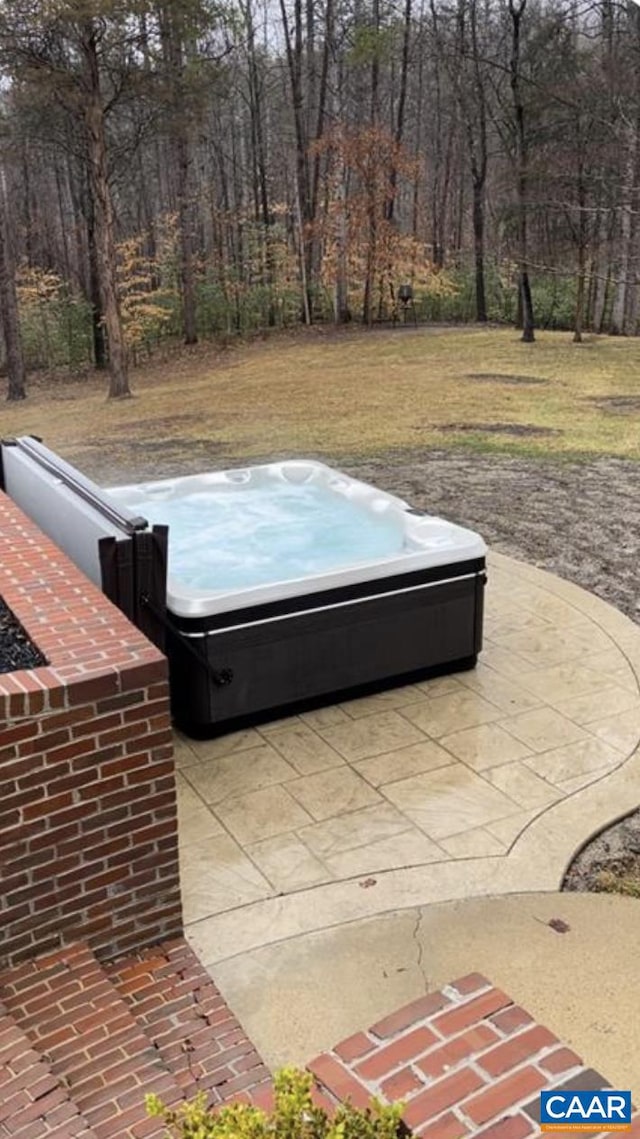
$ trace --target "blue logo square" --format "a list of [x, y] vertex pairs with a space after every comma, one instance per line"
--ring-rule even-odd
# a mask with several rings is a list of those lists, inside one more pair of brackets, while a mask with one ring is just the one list
[[608, 1089], [603, 1090], [575, 1091], [558, 1089], [541, 1092], [540, 1122], [542, 1131], [622, 1131], [630, 1129], [632, 1109], [631, 1092]]

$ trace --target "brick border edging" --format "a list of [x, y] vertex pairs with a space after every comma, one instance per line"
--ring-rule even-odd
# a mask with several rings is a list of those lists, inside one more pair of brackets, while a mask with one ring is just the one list
[[[585, 1065], [582, 1059], [481, 974], [472, 973], [455, 981], [436, 992], [428, 993], [316, 1057], [308, 1066], [322, 1089], [338, 1102], [348, 1099], [356, 1106], [365, 1108], [373, 1097], [385, 1103], [401, 1100], [406, 1104], [403, 1119], [408, 1128], [423, 1139], [524, 1139], [539, 1134], [539, 1092], [549, 1088], [609, 1088], [609, 1081]], [[640, 1135], [638, 1119], [633, 1123], [633, 1136]]]

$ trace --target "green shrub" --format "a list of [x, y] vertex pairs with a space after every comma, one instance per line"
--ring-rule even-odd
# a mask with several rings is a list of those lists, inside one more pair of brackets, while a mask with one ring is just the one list
[[[420, 322], [466, 323], [475, 321], [475, 277], [473, 268], [461, 266], [447, 271], [452, 287], [451, 291], [440, 294], [416, 295], [416, 312]], [[567, 330], [573, 329], [575, 310], [575, 281], [573, 277], [564, 277], [557, 273], [543, 274], [534, 271], [531, 275], [531, 286], [536, 328]], [[511, 324], [515, 321], [517, 306], [517, 267], [510, 264], [501, 269], [488, 259], [485, 266], [485, 290], [488, 319], [493, 323]]]
[[312, 1076], [293, 1068], [285, 1068], [276, 1074], [274, 1081], [274, 1109], [269, 1114], [256, 1107], [244, 1104], [229, 1104], [215, 1111], [207, 1111], [205, 1093], [176, 1109], [169, 1109], [155, 1095], [146, 1096], [147, 1111], [152, 1116], [162, 1118], [167, 1127], [167, 1139], [397, 1139], [403, 1105], [384, 1106], [373, 1099], [370, 1109], [362, 1111], [345, 1104], [338, 1107], [331, 1119], [323, 1108], [315, 1106], [311, 1098]]

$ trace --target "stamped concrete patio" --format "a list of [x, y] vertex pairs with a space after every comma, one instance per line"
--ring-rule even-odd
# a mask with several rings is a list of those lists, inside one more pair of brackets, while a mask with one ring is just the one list
[[571, 855], [595, 830], [634, 808], [640, 799], [640, 767], [634, 755], [640, 736], [640, 628], [598, 598], [545, 572], [494, 553], [490, 559], [484, 650], [475, 671], [408, 686], [206, 742], [177, 737], [182, 885], [188, 937], [206, 965], [284, 938], [395, 909], [457, 898], [535, 890], [557, 890]]

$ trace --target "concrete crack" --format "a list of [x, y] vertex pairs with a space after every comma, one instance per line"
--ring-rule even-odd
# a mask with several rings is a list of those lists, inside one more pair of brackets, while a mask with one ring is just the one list
[[419, 940], [419, 936], [424, 915], [423, 911], [419, 907], [415, 925], [413, 930], [412, 937], [417, 949], [417, 966], [424, 982], [424, 990], [427, 994], [430, 988], [430, 984], [425, 972], [423, 962], [423, 946]]

